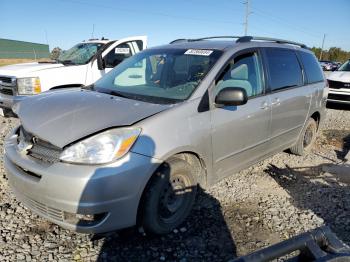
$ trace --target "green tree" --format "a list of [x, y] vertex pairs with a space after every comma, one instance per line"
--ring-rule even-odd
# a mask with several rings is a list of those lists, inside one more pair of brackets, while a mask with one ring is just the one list
[[311, 49], [314, 53], [317, 58], [320, 58], [321, 50], [321, 48], [312, 47]]
[[339, 48], [335, 47], [332, 47], [328, 50], [329, 60], [333, 61], [337, 61], [341, 58], [341, 54], [342, 50]]
[[[330, 50], [323, 50], [322, 55], [322, 60], [328, 60], [333, 61], [342, 62], [342, 63], [350, 59], [350, 52], [345, 51], [340, 48], [336, 47], [332, 47], [328, 49]], [[314, 53], [317, 58], [320, 59], [321, 52], [321, 48], [316, 47], [312, 47], [311, 49]]]
[[58, 47], [56, 47], [52, 49], [50, 57], [51, 59], [56, 60], [58, 58], [62, 51], [62, 49]]

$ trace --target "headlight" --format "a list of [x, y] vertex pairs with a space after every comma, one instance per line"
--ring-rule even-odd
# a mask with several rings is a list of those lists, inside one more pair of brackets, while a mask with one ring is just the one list
[[141, 128], [120, 128], [111, 130], [98, 134], [72, 145], [64, 150], [61, 154], [60, 159], [63, 161], [72, 163], [93, 164], [103, 164], [111, 162], [124, 156], [128, 152], [138, 137], [141, 131]]
[[21, 95], [33, 95], [37, 94], [41, 92], [41, 85], [39, 77], [29, 77], [27, 78], [18, 78], [17, 81], [17, 86], [18, 94]]

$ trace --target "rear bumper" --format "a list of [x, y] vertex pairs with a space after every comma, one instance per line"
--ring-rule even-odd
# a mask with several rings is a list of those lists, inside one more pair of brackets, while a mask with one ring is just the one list
[[[134, 153], [130, 153], [121, 159], [111, 164], [105, 165], [76, 165], [59, 162], [51, 164], [40, 161], [17, 151], [16, 135], [12, 134], [5, 142], [5, 149], [4, 164], [11, 188], [18, 199], [31, 210], [43, 217], [63, 227], [74, 231], [86, 233], [98, 233], [111, 231], [135, 225], [139, 203], [143, 190], [151, 176], [160, 163], [158, 160]], [[78, 221], [72, 222], [71, 216], [76, 214], [87, 215], [104, 215], [89, 224], [85, 224]]]

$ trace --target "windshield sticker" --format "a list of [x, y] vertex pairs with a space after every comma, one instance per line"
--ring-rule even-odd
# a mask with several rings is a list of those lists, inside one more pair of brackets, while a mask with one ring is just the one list
[[115, 48], [115, 54], [129, 54], [130, 52], [130, 48]]
[[213, 50], [209, 50], [193, 49], [189, 49], [183, 54], [187, 55], [191, 55], [206, 56], [210, 56], [211, 53], [212, 55]]

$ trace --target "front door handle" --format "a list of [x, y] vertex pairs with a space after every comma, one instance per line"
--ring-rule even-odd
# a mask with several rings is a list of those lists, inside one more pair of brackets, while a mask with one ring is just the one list
[[273, 102], [271, 104], [272, 106], [276, 106], [274, 105], [279, 106], [280, 104], [280, 99], [279, 98], [275, 98]]

